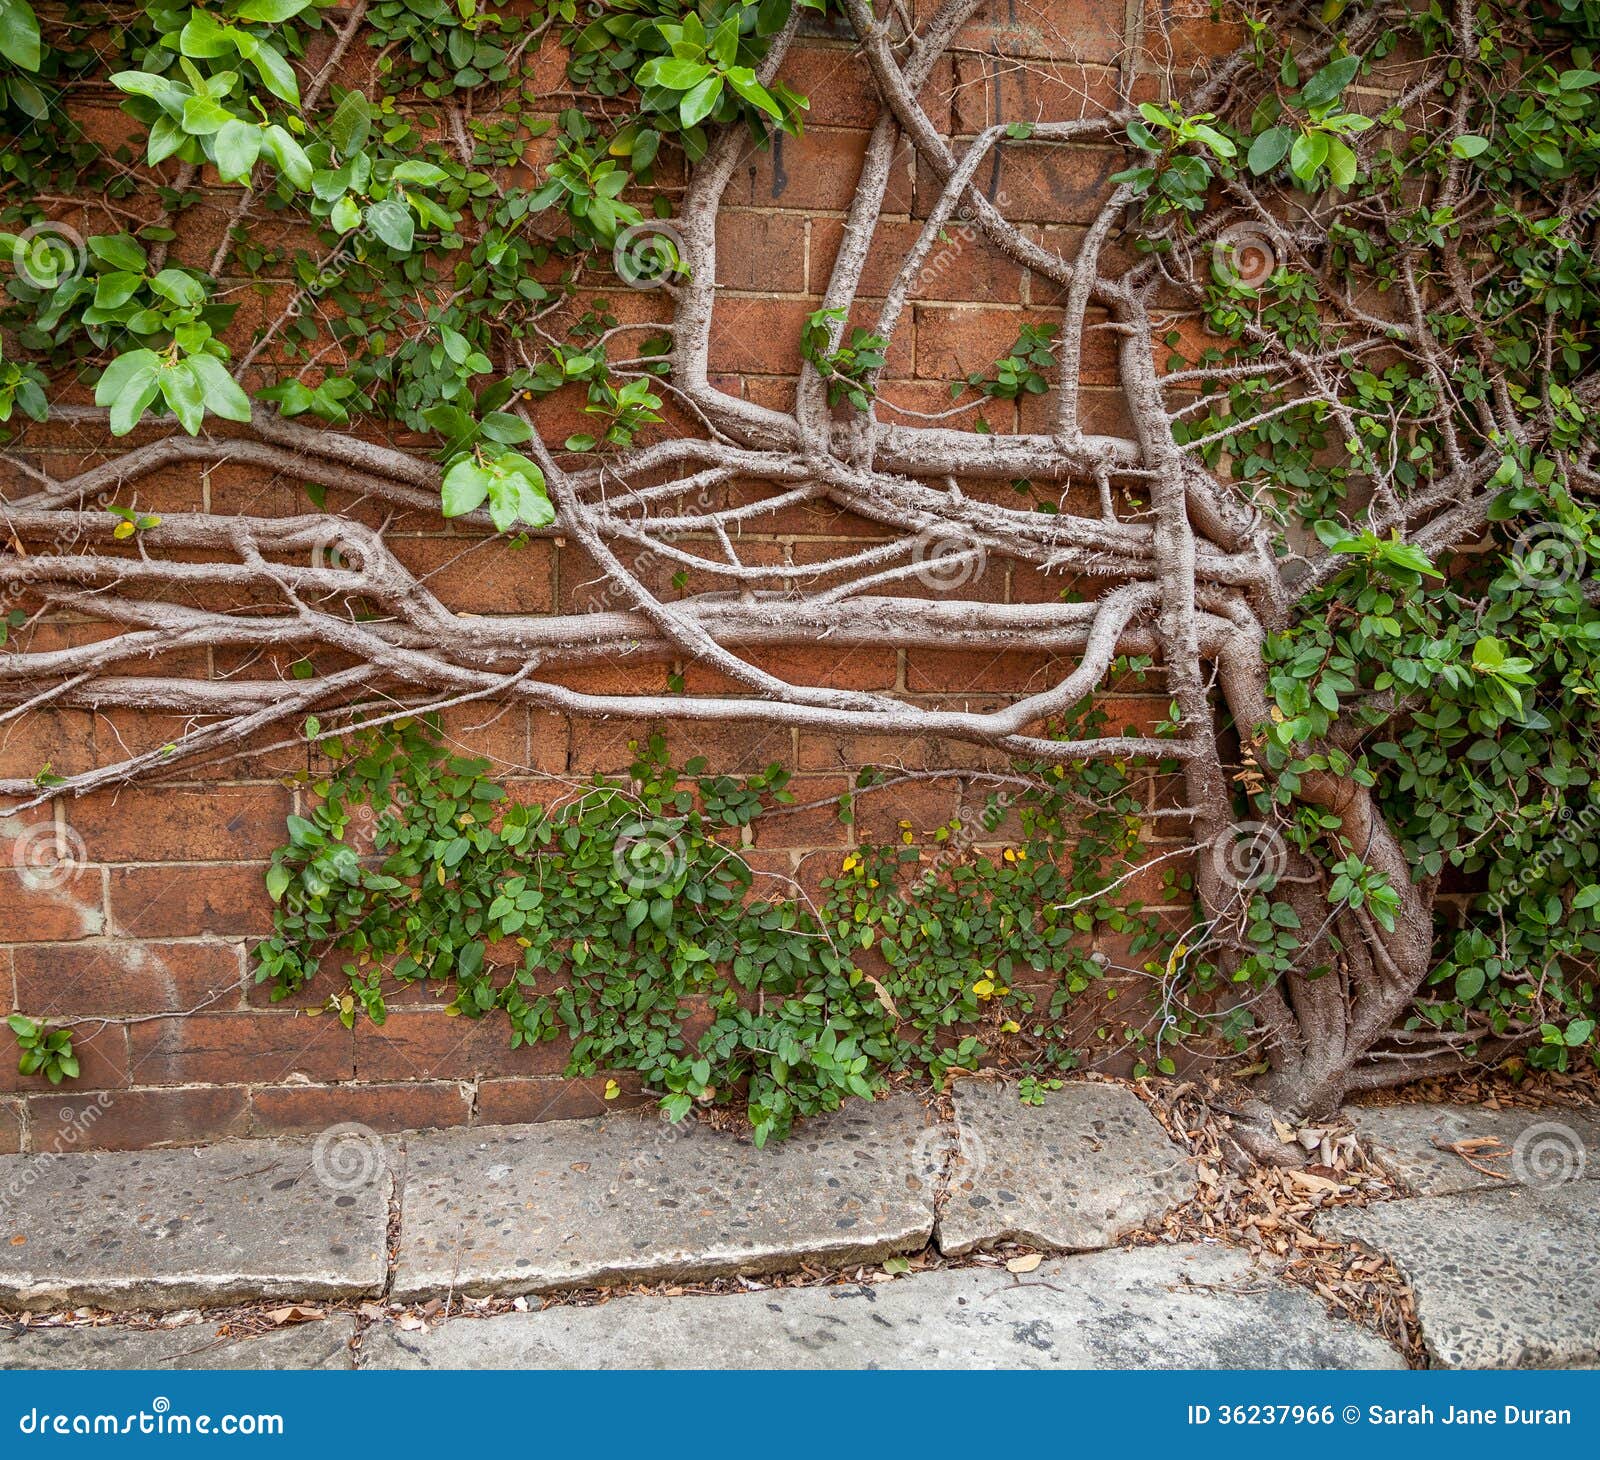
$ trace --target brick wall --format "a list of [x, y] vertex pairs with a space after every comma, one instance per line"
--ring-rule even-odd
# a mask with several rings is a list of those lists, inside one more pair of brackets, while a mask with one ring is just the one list
[[[450, 1019], [418, 989], [400, 991], [383, 1028], [305, 1013], [332, 985], [276, 1007], [253, 984], [250, 945], [271, 923], [262, 873], [315, 765], [282, 729], [238, 757], [0, 820], [0, 999], [33, 1017], [74, 1023], [83, 1075], [60, 1089], [17, 1074], [12, 1035], [0, 1035], [0, 1150], [140, 1147], [240, 1135], [314, 1131], [347, 1119], [384, 1129], [566, 1117], [599, 1111], [604, 1080], [566, 1081], [564, 1045], [510, 1051], [504, 1019]], [[751, 157], [730, 188], [720, 227], [719, 299], [713, 360], [722, 387], [768, 405], [791, 401], [801, 321], [819, 303], [875, 108], [864, 65], [846, 40], [814, 34], [797, 47], [785, 74], [813, 100], [805, 136]], [[1237, 33], [1207, 20], [1173, 20], [1174, 7], [1075, 0], [1020, 0], [983, 11], [933, 77], [929, 113], [957, 139], [996, 118], [1065, 119], [1106, 107], [1126, 67], [1142, 95], [1158, 93], [1164, 67], [1233, 48]], [[794, 768], [800, 801], [837, 796], [864, 762], [949, 772], [947, 776], [863, 803], [854, 827], [815, 812], [762, 822], [747, 855], [814, 888], [856, 839], [897, 837], [903, 819], [921, 836], [985, 795], [962, 777], [994, 760], [972, 746], [746, 728], [665, 726], [674, 756], [706, 755], [714, 769], [737, 772], [778, 760]], [[958, 228], [936, 260], [895, 342], [884, 397], [917, 410], [946, 410], [952, 377], [991, 366], [1026, 323], [1059, 319], [1059, 293]], [[388, 529], [395, 551], [450, 607], [475, 613], [567, 611], [606, 602], [604, 584], [579, 550], [548, 534], [520, 549], [453, 531], [438, 517], [402, 513]], [[1039, 688], [1063, 671], [1045, 655], [924, 653], [886, 646], [853, 652], [820, 645], [774, 658], [790, 675], [821, 684], [892, 690], [925, 705], [988, 706]], [[542, 712], [484, 707], [447, 716], [449, 738], [464, 751], [488, 756], [514, 790], [540, 800], [595, 771], [623, 771], [646, 724], [568, 721]], [[1011, 145], [985, 185], [1048, 246], [1070, 248], [1117, 165], [1106, 148]], [[0, 725], [0, 776], [70, 773], [171, 741], [181, 725], [160, 715], [39, 710]], [[299, 479], [225, 465], [145, 477], [136, 492], [142, 511], [306, 512]], [[749, 558], [792, 566], [803, 584], [808, 565], [880, 536], [875, 525], [824, 505], [765, 520]], [[880, 298], [933, 195], [908, 154], [892, 186], [863, 290]], [[690, 694], [716, 688], [716, 676], [691, 666], [624, 663], [566, 674], [575, 688], [659, 692], [677, 667]], [[1055, 599], [1068, 584], [994, 558], [958, 593], [1017, 603]], [[274, 679], [289, 672], [282, 657], [199, 652], [145, 664], [139, 672]], [[29, 429], [21, 445], [58, 478], [107, 448], [69, 425]], [[1085, 426], [1118, 431], [1125, 417], [1103, 347], [1086, 358]], [[191, 211], [173, 257], [204, 267], [231, 198], [218, 194]], [[982, 403], [993, 430], [1039, 429], [1053, 397]], [[284, 292], [237, 280], [240, 338], [279, 310]], [[22, 645], [69, 645], [103, 629], [58, 617], [31, 626]], [[1162, 697], [1116, 699], [1112, 723], [1149, 725], [1166, 707]], [[661, 297], [621, 290], [607, 301], [623, 320], [660, 313]], [[328, 510], [379, 523], [379, 507], [328, 492]], [[125, 132], [109, 95], [92, 120], [107, 139]], [[549, 48], [535, 62], [554, 91], [561, 75]], [[653, 586], [673, 597], [669, 564]], [[1005, 484], [974, 489], [1017, 500]]]

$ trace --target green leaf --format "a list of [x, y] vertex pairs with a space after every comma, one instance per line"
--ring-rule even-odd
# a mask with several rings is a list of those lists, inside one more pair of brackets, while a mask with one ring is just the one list
[[1290, 154], [1290, 167], [1295, 176], [1303, 181], [1309, 181], [1326, 160], [1329, 149], [1329, 139], [1323, 132], [1303, 133], [1295, 139]]
[[720, 99], [723, 88], [722, 77], [712, 75], [684, 95], [679, 106], [680, 121], [685, 128], [695, 126], [712, 111]]
[[1334, 101], [1357, 75], [1361, 65], [1361, 56], [1350, 55], [1331, 62], [1307, 81], [1300, 94], [1300, 103], [1309, 109], [1321, 108]]
[[478, 508], [487, 497], [489, 488], [489, 474], [470, 457], [459, 461], [448, 469], [442, 482], [442, 514], [446, 517], [461, 516]]
[[159, 376], [160, 393], [190, 436], [197, 434], [204, 418], [204, 397], [203, 390], [188, 361], [180, 361], [164, 367]]
[[114, 359], [102, 375], [95, 392], [95, 404], [110, 408], [110, 427], [114, 436], [126, 435], [136, 426], [146, 410], [160, 392], [161, 359], [155, 352], [143, 348]]
[[213, 145], [213, 151], [219, 174], [224, 181], [247, 183], [258, 158], [261, 147], [261, 130], [253, 124], [232, 119], [217, 132]]
[[365, 217], [367, 225], [379, 239], [399, 252], [409, 253], [414, 242], [415, 226], [411, 211], [401, 199], [390, 197], [368, 207]]
[[300, 101], [297, 80], [291, 65], [272, 45], [262, 42], [250, 58], [251, 62], [267, 89], [292, 107], [299, 107]]
[[1478, 134], [1462, 134], [1454, 139], [1451, 145], [1451, 151], [1457, 158], [1470, 159], [1480, 155], [1490, 147], [1489, 139]]
[[0, 0], [0, 56], [28, 71], [38, 71], [41, 61], [40, 33], [36, 17], [27, 0]]
[[204, 352], [189, 356], [187, 363], [201, 386], [207, 411], [228, 420], [244, 422], [251, 420], [251, 407], [248, 397], [216, 357]]
[[1577, 891], [1572, 902], [1573, 909], [1578, 910], [1590, 909], [1600, 904], [1600, 884], [1591, 884]]

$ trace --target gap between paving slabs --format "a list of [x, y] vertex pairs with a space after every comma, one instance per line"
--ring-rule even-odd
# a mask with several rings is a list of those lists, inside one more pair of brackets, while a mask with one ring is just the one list
[[[438, 1133], [371, 1143], [371, 1188], [386, 1197], [389, 1302], [430, 1300], [446, 1313], [459, 1302], [476, 1311], [501, 1306], [510, 1293], [564, 1287], [572, 1300], [594, 1301], [605, 1294], [571, 1291], [610, 1281], [703, 1282], [717, 1274], [784, 1269], [812, 1284], [894, 1253], [913, 1254], [917, 1268], [952, 1265], [929, 1244], [941, 1200], [940, 1234], [950, 1252], [1014, 1240], [1073, 1249], [1108, 1246], [1176, 1201], [1203, 1199], [1183, 1152], [1169, 1144], [1146, 1108], [1125, 1085], [1076, 1083], [1050, 1096], [1045, 1107], [1023, 1107], [1009, 1088], [962, 1081], [954, 1097], [956, 1120], [931, 1125], [909, 1095], [860, 1107], [831, 1122], [813, 1122], [789, 1146], [763, 1152], [755, 1168], [743, 1143], [703, 1128], [687, 1131], [626, 1117], [532, 1127]], [[1031, 1141], [1084, 1172], [1081, 1190], [1063, 1196], [1058, 1175], [1026, 1160]], [[639, 1228], [687, 1221], [694, 1239], [651, 1243], [632, 1234]], [[625, 1191], [632, 1225], [599, 1221], [594, 1196], [613, 1201]], [[352, 1291], [369, 1319], [382, 1312], [376, 1280]], [[607, 1140], [628, 1142], [608, 1166], [596, 1160], [596, 1147]], [[156, 1307], [207, 1299], [166, 1286]], [[728, 1184], [726, 1206], [703, 1204], [718, 1175]], [[808, 1172], [823, 1202], [795, 1200]], [[1205, 1233], [1176, 1230], [1169, 1214], [1164, 1241]], [[530, 1197], [526, 1183], [537, 1173], [546, 1189]], [[636, 1222], [641, 1201], [654, 1212], [651, 1224]], [[570, 1238], [580, 1233], [596, 1240], [576, 1251]], [[217, 1294], [210, 1302], [242, 1301], [249, 1294]], [[463, 1297], [475, 1290], [501, 1296], [475, 1301]], [[333, 1163], [349, 1182], [351, 1160]], [[773, 1219], [765, 1228], [751, 1217], [764, 1211]], [[945, 1234], [951, 1201], [959, 1211]], [[1123, 1194], [1115, 1193], [1120, 1162]]]

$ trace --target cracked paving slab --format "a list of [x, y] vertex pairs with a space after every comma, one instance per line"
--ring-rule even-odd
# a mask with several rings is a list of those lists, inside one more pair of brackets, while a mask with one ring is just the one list
[[[1378, 1163], [1414, 1195], [1431, 1196], [1499, 1188], [1509, 1183], [1547, 1186], [1582, 1178], [1600, 1179], [1600, 1116], [1560, 1108], [1491, 1110], [1476, 1105], [1408, 1104], [1391, 1106], [1349, 1106], [1343, 1112]], [[1439, 1147], [1488, 1136], [1499, 1140], [1502, 1156], [1475, 1155], [1480, 1171], [1456, 1153]]]
[[204, 1321], [167, 1329], [133, 1329], [116, 1325], [38, 1327], [7, 1332], [0, 1327], [0, 1370], [309, 1370], [354, 1368], [350, 1345], [357, 1323], [352, 1315], [338, 1315], [261, 1334], [221, 1335], [214, 1323]]
[[1437, 1366], [1472, 1369], [1585, 1367], [1600, 1364], [1600, 1181], [1578, 1181], [1546, 1189], [1501, 1186], [1495, 1190], [1390, 1201], [1364, 1208], [1338, 1207], [1316, 1220], [1318, 1234], [1358, 1241], [1392, 1258], [1414, 1289], [1423, 1341]]
[[735, 1295], [679, 1297], [623, 1296], [594, 1307], [557, 1306], [538, 1313], [451, 1320], [425, 1334], [379, 1323], [364, 1335], [359, 1367], [375, 1369], [820, 1369], [1370, 1368], [1404, 1368], [1399, 1353], [1375, 1333], [1332, 1315], [1313, 1295], [1254, 1266], [1242, 1251], [1209, 1245], [1128, 1249], [1052, 1260], [1022, 1278], [992, 1267], [918, 1273], [879, 1284], [780, 1289]]
[[1008, 1239], [1057, 1250], [1080, 1251], [1110, 1247], [1119, 1237], [1144, 1227], [1193, 1195], [1196, 1181], [1187, 1158], [1141, 1101], [1122, 1086], [1078, 1082], [1047, 1094], [1043, 1106], [1024, 1105], [1014, 1089], [990, 1082], [962, 1080], [954, 1086], [957, 1144], [947, 1197], [938, 1222], [938, 1244], [946, 1255], [958, 1255]]
[[162, 1310], [278, 1298], [310, 1300], [379, 1293], [385, 1277], [387, 1206], [392, 1183], [387, 1152], [375, 1138], [361, 1141], [350, 1162], [304, 1143], [274, 1140], [230, 1142], [197, 1149], [0, 1157], [0, 1307], [37, 1310], [85, 1305], [115, 1309]]
[[875, 1102], [855, 1102], [828, 1117], [805, 1122], [788, 1141], [756, 1151], [748, 1140], [697, 1125], [626, 1115], [516, 1127], [451, 1131], [408, 1138], [394, 1296], [402, 1300], [454, 1290], [476, 1295], [529, 1293], [627, 1280], [682, 1279], [776, 1270], [805, 1260], [833, 1263], [870, 1261], [923, 1247], [931, 1237], [941, 1138], [916, 1100], [901, 1096]]

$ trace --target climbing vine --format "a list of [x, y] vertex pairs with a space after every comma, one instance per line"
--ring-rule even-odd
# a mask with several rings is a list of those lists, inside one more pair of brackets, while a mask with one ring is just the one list
[[[1569, 0], [1215, 6], [1240, 43], [1226, 56], [1149, 72], [1158, 35], [1134, 37], [1114, 102], [1095, 116], [1001, 118], [953, 144], [926, 99], [982, 0], [947, 0], [926, 17], [863, 0], [354, 0], [152, 0], [119, 8], [0, 0], [0, 266], [0, 420], [9, 450], [0, 581], [8, 596], [0, 710], [121, 709], [186, 716], [180, 736], [66, 776], [47, 766], [2, 788], [24, 805], [239, 752], [265, 726], [325, 715], [334, 738], [373, 717], [497, 698], [554, 710], [976, 742], [1028, 769], [1017, 860], [960, 859], [909, 899], [910, 847], [861, 847], [814, 913], [741, 884], [731, 831], [661, 766], [555, 812], [390, 828], [400, 870], [371, 875], [339, 832], [372, 779], [338, 780], [273, 874], [284, 918], [270, 976], [297, 993], [319, 941], [383, 934], [406, 972], [453, 970], [472, 1012], [503, 1007], [521, 1037], [576, 1033], [582, 1066], [634, 1068], [679, 1104], [744, 1086], [764, 1131], [911, 1065], [934, 1072], [1000, 1052], [1037, 1083], [1070, 1062], [1064, 1002], [1096, 981], [1073, 931], [1114, 947], [1154, 989], [1153, 1068], [1192, 1038], [1228, 1047], [1263, 1076], [1243, 1115], [1323, 1111], [1353, 1092], [1497, 1057], [1562, 1068], [1595, 1056], [1600, 863], [1595, 786], [1596, 323], [1600, 19]], [[713, 373], [718, 210], [747, 160], [803, 135], [809, 104], [784, 69], [803, 31], [850, 47], [879, 105], [827, 279], [800, 326], [793, 404], [748, 399]], [[607, 1024], [605, 997], [538, 991], [529, 1005], [469, 950], [528, 908], [504, 889], [531, 844], [589, 887], [580, 902], [617, 950], [659, 937], [644, 1015]], [[595, 613], [479, 617], [451, 612], [392, 553], [384, 531], [395, 513], [441, 514], [515, 540], [552, 530], [589, 556], [606, 584]], [[1053, 299], [989, 368], [963, 371], [942, 414], [909, 405], [892, 377], [899, 344], [939, 257], [980, 237]], [[804, 682], [781, 651], [814, 642], [1056, 654], [1056, 681], [977, 710]], [[1067, 244], [1010, 220], [1001, 163], [1066, 148], [1116, 153], [1117, 163]], [[303, 480], [310, 511], [274, 519], [140, 507], [146, 474], [225, 461]], [[629, 899], [604, 871], [625, 811], [687, 828], [697, 893]], [[1109, 883], [1080, 907], [1082, 868], [1149, 858], [1153, 811], [1180, 823], [1189, 858], [1164, 868], [1193, 915], [1159, 931]], [[824, 501], [882, 535], [795, 574], [744, 546], [775, 513]], [[748, 918], [773, 918], [817, 998], [695, 968], [749, 938]], [[1157, 727], [1122, 732], [1075, 710], [1136, 662], [1171, 708]], [[862, 287], [899, 156], [918, 170], [913, 237], [877, 294]], [[150, 657], [197, 647], [284, 657], [282, 682], [142, 672]], [[69, 424], [128, 448], [58, 480], [38, 464], [29, 433]], [[1175, 789], [1107, 830], [1071, 797], [1100, 772]], [[661, 693], [580, 692], [563, 671], [625, 655], [662, 665]], [[953, 596], [993, 556], [1050, 583], [1038, 604]], [[595, 939], [540, 910], [541, 970], [594, 957]], [[453, 898], [431, 953], [387, 921], [414, 898]], [[690, 993], [712, 1000], [717, 1038], [676, 1049], [670, 1013]], [[1118, 423], [1090, 429], [1091, 378], [1116, 380]], [[461, 768], [431, 775], [458, 818], [480, 782]], [[104, 628], [64, 647], [33, 632], [54, 613]], [[375, 960], [355, 945], [354, 1003], [381, 1008]], [[114, 141], [84, 122], [93, 88], [120, 99]], [[682, 694], [691, 663], [732, 688]]]
[[[794, 801], [781, 765], [741, 778], [706, 774], [703, 761], [670, 768], [659, 736], [643, 746], [625, 782], [599, 777], [556, 806], [514, 800], [487, 775], [487, 763], [450, 755], [424, 724], [318, 739], [332, 773], [307, 784], [316, 806], [288, 823], [289, 843], [274, 856], [267, 887], [276, 904], [273, 936], [257, 948], [257, 976], [277, 999], [303, 998], [321, 969], [336, 963], [345, 981], [326, 1006], [346, 1023], [387, 1018], [386, 980], [448, 992], [451, 1017], [505, 1016], [511, 1046], [570, 1039], [569, 1076], [634, 1071], [675, 1121], [698, 1103], [740, 1101], [760, 1142], [787, 1133], [794, 1119], [875, 1094], [889, 1078], [909, 1070], [937, 1078], [995, 1057], [1026, 1076], [1077, 1065], [1081, 1053], [1063, 1031], [1070, 1000], [1107, 973], [1093, 936], [1102, 930], [1125, 940], [1132, 955], [1155, 943], [1154, 921], [1108, 894], [1137, 835], [1139, 804], [1114, 768], [1053, 767], [942, 829], [940, 859], [927, 867], [914, 847], [864, 845], [844, 855], [815, 909], [784, 879], [763, 887], [742, 854], [744, 834]], [[1008, 814], [1018, 819], [1018, 844], [990, 857], [977, 848]], [[876, 777], [865, 772], [856, 796], [872, 795]], [[697, 1038], [684, 1033], [694, 1015], [707, 1021]]]

